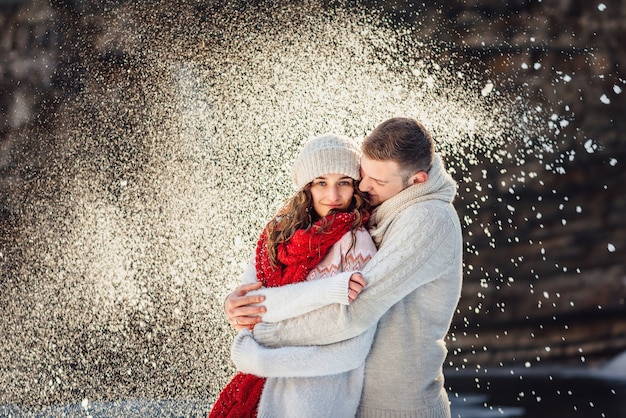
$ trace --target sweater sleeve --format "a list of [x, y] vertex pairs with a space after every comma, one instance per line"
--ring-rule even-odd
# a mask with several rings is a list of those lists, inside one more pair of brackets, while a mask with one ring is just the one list
[[417, 288], [446, 274], [450, 274], [451, 265], [462, 249], [460, 227], [454, 210], [435, 205], [420, 205], [419, 210], [413, 206], [401, 213], [388, 230], [383, 243], [378, 252], [362, 270], [368, 284], [355, 301], [348, 306], [330, 305], [294, 319], [273, 324], [269, 323], [261, 323], [256, 325], [253, 332], [256, 341], [268, 347], [291, 345], [318, 345], [329, 344], [355, 337], [375, 325], [388, 309]]
[[372, 328], [360, 335], [351, 339], [329, 345], [319, 346], [268, 348], [262, 346], [255, 341], [251, 333], [247, 330], [243, 330], [237, 335], [231, 350], [231, 356], [238, 370], [246, 373], [250, 373], [262, 377], [309, 377], [331, 375], [350, 371], [364, 364], [372, 343], [376, 329]]
[[249, 292], [248, 295], [263, 294], [266, 298], [260, 305], [266, 306], [267, 310], [262, 317], [264, 322], [276, 322], [302, 315], [332, 303], [348, 304], [348, 283], [352, 272], [344, 272], [329, 278], [302, 282], [278, 287], [264, 288]]
[[353, 244], [351, 233], [346, 233], [329, 251], [328, 259], [324, 259], [325, 265], [340, 266], [339, 273], [333, 276], [278, 287], [264, 288], [247, 293], [251, 295], [262, 294], [267, 298], [261, 304], [267, 309], [262, 318], [264, 322], [272, 323], [299, 316], [328, 305], [336, 303], [345, 305], [349, 305], [348, 290], [350, 277], [355, 271], [359, 271], [372, 257], [376, 252], [376, 248], [368, 232], [363, 228], [359, 228], [355, 234], [355, 239]]
[[[302, 315], [332, 303], [349, 304], [348, 284], [352, 271], [324, 279], [302, 282], [273, 288], [263, 287], [258, 290], [248, 292], [248, 296], [260, 294], [266, 297], [265, 301], [259, 304], [264, 306], [268, 309], [262, 317], [265, 322], [276, 322]], [[252, 256], [240, 279], [241, 284], [251, 284], [257, 282], [255, 261]]]

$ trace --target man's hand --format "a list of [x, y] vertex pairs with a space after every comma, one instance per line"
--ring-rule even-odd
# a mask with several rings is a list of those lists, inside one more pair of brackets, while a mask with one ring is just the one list
[[255, 324], [262, 322], [261, 316], [266, 310], [265, 306], [253, 305], [265, 301], [265, 296], [260, 295], [250, 296], [245, 295], [252, 290], [257, 290], [262, 287], [262, 282], [257, 282], [252, 284], [241, 285], [228, 295], [224, 303], [224, 310], [229, 323], [237, 330], [247, 329], [252, 330]]
[[360, 273], [355, 273], [351, 275], [349, 283], [349, 289], [348, 296], [351, 303], [355, 300], [366, 285], [366, 281]]

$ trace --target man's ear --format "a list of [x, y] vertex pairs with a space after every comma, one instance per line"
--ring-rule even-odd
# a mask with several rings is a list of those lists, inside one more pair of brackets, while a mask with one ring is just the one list
[[410, 184], [418, 184], [427, 181], [428, 177], [428, 173], [427, 173], [423, 171], [419, 171], [410, 178]]

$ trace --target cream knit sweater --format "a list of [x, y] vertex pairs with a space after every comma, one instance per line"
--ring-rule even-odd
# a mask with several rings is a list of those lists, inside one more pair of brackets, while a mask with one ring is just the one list
[[[360, 335], [350, 339], [325, 346], [266, 348], [257, 343], [247, 329], [238, 334], [232, 346], [231, 356], [238, 370], [266, 378], [259, 405], [259, 418], [292, 418], [353, 417], [356, 413], [362, 392], [364, 365], [374, 337], [375, 326]], [[278, 321], [297, 316], [329, 304], [348, 304], [348, 282], [352, 273], [361, 269], [377, 251], [369, 233], [362, 227], [356, 232], [354, 243], [351, 232], [346, 233], [329, 251], [322, 261], [309, 274], [304, 282], [280, 287], [266, 288], [253, 292], [265, 295], [266, 299], [263, 303], [269, 312], [262, 317], [265, 322]], [[245, 283], [256, 281], [254, 265], [250, 264], [241, 281]]]
[[372, 235], [379, 246], [379, 251], [361, 271], [369, 283], [354, 303], [347, 305], [330, 305], [296, 318], [278, 323], [261, 323], [254, 327], [254, 339], [267, 347], [329, 344], [349, 339], [361, 334], [378, 323], [378, 329], [366, 362], [363, 392], [357, 416], [364, 417], [403, 417], [446, 418], [450, 416], [449, 401], [445, 390], [442, 368], [447, 352], [444, 341], [459, 299], [462, 280], [462, 238], [459, 218], [452, 204], [456, 191], [456, 184], [445, 170], [440, 158], [437, 154], [427, 182], [409, 187], [381, 204], [372, 217]]

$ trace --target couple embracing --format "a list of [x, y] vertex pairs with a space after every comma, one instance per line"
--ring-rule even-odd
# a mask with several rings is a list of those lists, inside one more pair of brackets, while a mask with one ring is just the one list
[[457, 187], [434, 148], [433, 138], [419, 121], [408, 118], [392, 118], [380, 124], [365, 138], [360, 149], [350, 139], [329, 133], [306, 142], [293, 166], [293, 179], [299, 190], [268, 223], [259, 237], [254, 255], [242, 278], [242, 284], [225, 299], [225, 311], [230, 323], [239, 330], [230, 352], [238, 371], [219, 396], [208, 417], [397, 417], [450, 418], [450, 408], [442, 368], [447, 352], [444, 341], [459, 299], [462, 280], [462, 243], [460, 221], [452, 204]]

